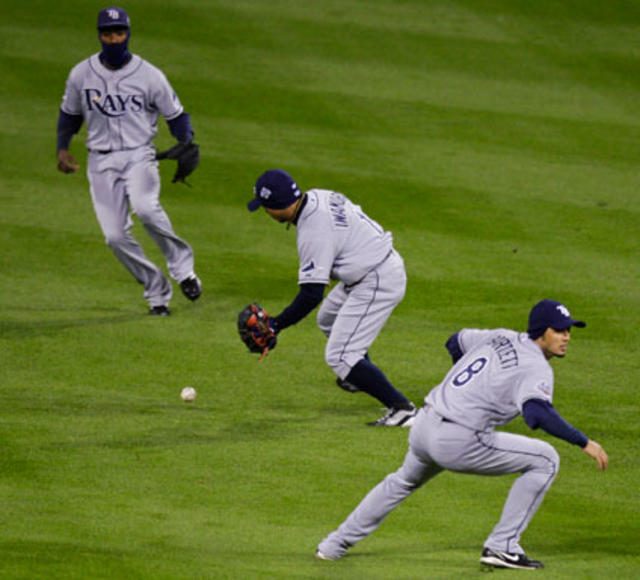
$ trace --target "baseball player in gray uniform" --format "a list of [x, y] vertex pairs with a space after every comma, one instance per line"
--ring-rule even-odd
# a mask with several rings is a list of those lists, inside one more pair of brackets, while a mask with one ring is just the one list
[[604, 470], [609, 459], [601, 446], [570, 425], [557, 413], [552, 404], [554, 382], [552, 369], [548, 361], [553, 357], [565, 357], [571, 326], [585, 327], [584, 322], [573, 319], [564, 304], [550, 300], [542, 300], [530, 312], [527, 334], [501, 328], [490, 330], [464, 329], [449, 337], [447, 347], [455, 363], [441, 383], [428, 394], [409, 434], [409, 448], [402, 466], [374, 487], [342, 524], [319, 543], [315, 556], [322, 559], [338, 559], [346, 553], [347, 549], [373, 532], [390, 512], [413, 492], [443, 470], [484, 475], [520, 474], [511, 487], [500, 519], [484, 543], [481, 562], [492, 567], [527, 569], [542, 568], [542, 563], [527, 557], [520, 544], [520, 538], [542, 501], [558, 471], [559, 457], [554, 448], [544, 441], [506, 432], [495, 432], [494, 427], [504, 425], [520, 414], [531, 429], [541, 428], [555, 436], [577, 445]]
[[194, 271], [194, 258], [191, 246], [176, 234], [159, 200], [160, 181], [153, 140], [157, 134], [157, 123], [160, 113], [167, 121], [171, 132], [181, 143], [191, 142], [194, 133], [189, 117], [163, 73], [139, 56], [129, 52], [130, 22], [127, 13], [117, 6], [99, 11], [97, 25], [102, 51], [77, 64], [70, 72], [59, 115], [57, 152], [58, 169], [65, 173], [75, 173], [79, 166], [69, 151], [71, 139], [85, 120], [87, 127], [86, 145], [89, 151], [87, 172], [94, 209], [107, 243], [116, 256], [144, 288], [144, 298], [148, 301], [151, 315], [168, 316], [173, 287], [160, 268], [150, 261], [130, 232], [132, 223], [129, 211], [133, 211], [166, 257], [168, 270], [188, 299], [195, 300], [201, 295], [201, 283]]
[[[277, 333], [301, 320], [322, 302], [317, 315], [318, 326], [327, 337], [325, 360], [337, 376], [337, 385], [350, 392], [365, 392], [382, 402], [387, 409], [385, 416], [369, 424], [379, 426], [409, 426], [416, 415], [416, 408], [369, 359], [368, 350], [395, 307], [404, 297], [406, 285], [404, 262], [392, 244], [392, 236], [341, 193], [322, 189], [313, 189], [302, 193], [289, 173], [275, 168], [266, 172], [256, 180], [253, 198], [247, 206], [251, 212], [263, 207], [273, 219], [297, 227], [297, 245], [300, 262], [298, 274], [299, 292], [291, 304], [272, 320], [273, 330]], [[338, 281], [323, 302], [323, 295], [331, 280]]]

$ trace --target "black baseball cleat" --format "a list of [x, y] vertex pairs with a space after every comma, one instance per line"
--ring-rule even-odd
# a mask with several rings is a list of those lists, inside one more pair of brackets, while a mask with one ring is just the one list
[[169, 316], [170, 312], [169, 308], [165, 305], [158, 305], [160, 306], [155, 306], [150, 308], [149, 313], [149, 315], [156, 316]]
[[360, 389], [353, 384], [346, 380], [344, 380], [338, 377], [336, 381], [337, 386], [346, 391], [351, 393], [355, 393], [360, 391]]
[[200, 279], [195, 275], [193, 275], [187, 278], [186, 278], [180, 282], [180, 287], [185, 297], [192, 301], [197, 300], [200, 296], [202, 292], [202, 285]]
[[524, 569], [538, 569], [543, 568], [543, 563], [539, 561], [530, 559], [524, 554], [520, 554], [497, 551], [492, 550], [488, 548], [484, 548], [480, 562], [488, 566], [499, 568]]

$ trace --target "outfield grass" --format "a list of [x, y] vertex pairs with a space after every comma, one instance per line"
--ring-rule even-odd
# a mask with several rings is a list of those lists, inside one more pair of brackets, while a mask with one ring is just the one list
[[[561, 472], [523, 538], [523, 547], [547, 566], [535, 575], [546, 578], [636, 578], [640, 576], [640, 481], [638, 408], [640, 280], [640, 213], [638, 160], [640, 156], [640, 2], [465, 0], [456, 1], [310, 0], [133, 1], [125, 5], [133, 21], [131, 48], [164, 70], [191, 114], [203, 155], [191, 189], [170, 184], [173, 166], [163, 165], [163, 202], [178, 232], [193, 244], [205, 294], [191, 305], [176, 290], [170, 319], [149, 319], [139, 288], [105, 246], [89, 200], [82, 137], [71, 147], [84, 168], [74, 177], [55, 170], [55, 124], [66, 75], [73, 64], [99, 48], [94, 27], [100, 3], [3, 2], [0, 96], [1, 207], [0, 334], [0, 577], [61, 579], [294, 578], [405, 579], [478, 577], [481, 545], [497, 519], [512, 479], [443, 474], [397, 509], [374, 535], [337, 563], [314, 560], [314, 547], [387, 472], [399, 466], [406, 447], [406, 431], [368, 429], [363, 423], [380, 415], [376, 400], [339, 391], [323, 358], [323, 339], [311, 317], [281, 335], [279, 348], [260, 364], [244, 350], [235, 332], [235, 314], [251, 299], [278, 313], [296, 294], [295, 232], [244, 209], [256, 177], [266, 168], [285, 167], [303, 188], [322, 187], [343, 191], [391, 230], [409, 271], [408, 293], [372, 349], [372, 356], [401, 390], [418, 403], [450, 365], [442, 343], [461, 326], [523, 328], [529, 307], [544, 296], [563, 300], [589, 327], [576, 330], [566, 360], [555, 360], [557, 409], [609, 451], [611, 468], [604, 474], [578, 449], [549, 437], [561, 455]], [[197, 402], [185, 406], [178, 394], [187, 383], [199, 391]], [[138, 225], [135, 234], [158, 264], [159, 253]], [[172, 143], [164, 125], [157, 145]], [[508, 430], [531, 433], [519, 419]]]

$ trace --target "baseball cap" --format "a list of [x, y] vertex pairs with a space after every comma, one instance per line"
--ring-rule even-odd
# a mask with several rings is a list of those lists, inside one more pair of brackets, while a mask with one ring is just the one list
[[583, 321], [573, 319], [567, 307], [557, 301], [545, 299], [536, 304], [529, 313], [528, 332], [530, 338], [534, 339], [543, 335], [547, 328], [552, 328], [556, 330], [563, 330], [574, 326], [583, 328], [587, 324]]
[[247, 205], [248, 211], [256, 211], [261, 206], [271, 209], [283, 209], [288, 207], [295, 202], [301, 197], [301, 192], [294, 180], [287, 172], [279, 169], [266, 170], [257, 180], [254, 187], [254, 198]]
[[97, 26], [98, 30], [110, 28], [130, 28], [130, 20], [128, 14], [124, 9], [117, 7], [109, 7], [100, 11], [98, 15]]

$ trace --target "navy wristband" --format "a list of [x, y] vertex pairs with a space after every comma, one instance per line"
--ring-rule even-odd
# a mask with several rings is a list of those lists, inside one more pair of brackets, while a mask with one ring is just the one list
[[73, 135], [78, 132], [83, 122], [83, 115], [70, 115], [61, 110], [60, 109], [57, 127], [57, 151], [64, 150], [68, 150], [72, 139]]

